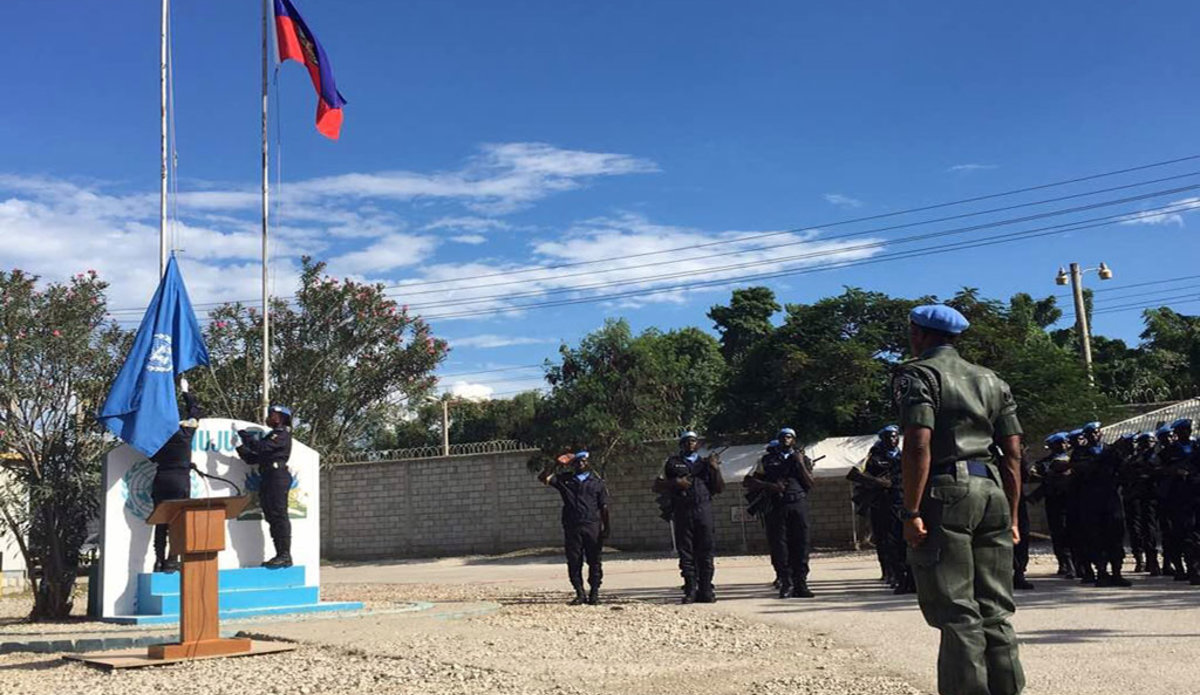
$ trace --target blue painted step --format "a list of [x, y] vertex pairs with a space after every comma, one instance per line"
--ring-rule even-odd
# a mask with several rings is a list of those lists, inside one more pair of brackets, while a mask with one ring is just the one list
[[[223, 621], [275, 615], [332, 612], [341, 611], [359, 611], [363, 609], [363, 604], [359, 602], [325, 602], [294, 606], [277, 606], [240, 610], [220, 610], [219, 619]], [[178, 614], [168, 614], [164, 615], [121, 615], [105, 618], [105, 621], [120, 624], [145, 625], [164, 625], [177, 623], [179, 618]]]
[[[288, 568], [270, 569], [260, 567], [225, 569], [218, 572], [218, 591], [245, 589], [280, 588], [305, 585], [305, 568], [301, 566], [293, 566]], [[138, 576], [138, 591], [139, 599], [142, 595], [179, 593], [180, 573], [143, 573]]]
[[[319, 601], [319, 587], [304, 587], [305, 571], [303, 565], [280, 569], [248, 568], [220, 570], [218, 574], [219, 610], [224, 611], [315, 604]], [[138, 575], [137, 615], [178, 615], [180, 573], [152, 573]]]
[[[319, 587], [290, 587], [275, 589], [247, 589], [227, 591], [220, 591], [218, 595], [218, 611], [233, 611], [280, 606], [298, 606], [319, 603]], [[178, 615], [180, 607], [180, 594], [153, 594], [145, 602], [139, 596], [138, 607], [138, 615]]]

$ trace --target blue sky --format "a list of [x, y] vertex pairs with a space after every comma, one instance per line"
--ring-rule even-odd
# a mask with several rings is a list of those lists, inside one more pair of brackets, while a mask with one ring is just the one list
[[[1200, 184], [1200, 160], [977, 204], [833, 228], [832, 223], [1197, 154], [1197, 71], [1193, 42], [1200, 6], [1184, 2], [938, 3], [648, 2], [636, 3], [297, 0], [328, 53], [348, 104], [341, 142], [328, 142], [313, 130], [315, 97], [300, 66], [283, 65], [272, 124], [282, 143], [282, 188], [276, 213], [274, 292], [290, 294], [301, 253], [328, 260], [333, 272], [400, 286], [393, 293], [429, 315], [476, 312], [432, 321], [455, 348], [443, 371], [452, 374], [535, 364], [615, 315], [638, 327], [710, 326], [703, 313], [728, 297], [728, 285], [517, 312], [513, 305], [863, 260], [908, 249], [1102, 216], [1114, 224], [950, 253], [801, 274], [767, 281], [784, 301], [811, 301], [848, 285], [912, 296], [974, 286], [990, 296], [1062, 294], [1051, 282], [1059, 264], [1108, 262], [1117, 274], [1098, 296], [1094, 331], [1135, 341], [1141, 323], [1134, 306], [1172, 296], [1180, 311], [1195, 312], [1198, 279], [1138, 287], [1123, 286], [1200, 274], [1195, 222], [1185, 211], [1197, 191], [1159, 192]], [[55, 279], [92, 267], [113, 281], [112, 306], [136, 310], [151, 295], [157, 268], [157, 1], [55, 4], [17, 0], [7, 5], [0, 35], [9, 105], [0, 115], [0, 265], [26, 268]], [[177, 236], [185, 276], [197, 303], [257, 296], [259, 17], [255, 2], [175, 0], [173, 22], [179, 185]], [[1139, 195], [1158, 194], [1093, 211], [896, 247], [864, 247], [864, 243]], [[931, 218], [1170, 177], [1175, 180], [949, 223], [915, 225]], [[464, 394], [505, 393], [537, 382], [538, 370], [512, 370], [446, 380]], [[742, 236], [811, 227], [819, 229], [737, 242]], [[719, 245], [623, 260], [612, 258], [715, 243]], [[1116, 219], [1174, 203], [1173, 214]], [[536, 274], [519, 270], [562, 263], [583, 264]]]

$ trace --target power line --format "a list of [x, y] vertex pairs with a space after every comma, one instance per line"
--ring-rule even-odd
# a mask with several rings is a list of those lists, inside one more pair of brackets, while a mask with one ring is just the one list
[[[1147, 196], [1172, 195], [1183, 191], [1172, 190], [1167, 192], [1092, 204], [1069, 209], [1049, 212], [958, 228], [823, 250], [788, 256], [694, 270], [591, 284], [518, 293], [507, 293], [410, 305], [412, 309], [424, 310], [435, 308], [481, 304], [495, 299], [509, 300], [517, 298], [576, 292], [617, 286], [641, 284], [651, 280], [656, 281], [710, 274], [725, 271], [837, 255], [878, 248], [886, 246], [949, 236], [1080, 212], [1143, 199]], [[1129, 213], [1123, 212], [1117, 214], [1065, 223], [1067, 225], [1106, 220], [1119, 221], [1128, 218]], [[1175, 209], [1189, 210], [1200, 207], [1200, 203], [1189, 203], [1184, 207]], [[1200, 185], [1185, 187], [1185, 190], [1200, 188]]]
[[[788, 234], [793, 234], [889, 218], [1011, 196], [1167, 166], [1200, 159], [1198, 154], [1131, 167], [990, 194], [879, 214], [778, 231], [745, 235], [737, 238], [721, 240], [677, 248], [613, 257], [477, 275], [476, 279], [504, 276], [594, 264], [684, 251]], [[456, 278], [400, 284], [384, 289], [399, 289], [456, 282]], [[1117, 190], [1196, 175], [1197, 171], [1185, 174], [1108, 189]], [[256, 301], [247, 299], [234, 302], [212, 302], [196, 304], [195, 307], [228, 303], [242, 303]], [[146, 307], [130, 308], [113, 309], [110, 313], [129, 311], [144, 311]], [[1009, 208], [1049, 203], [1059, 199], [1023, 204]], [[1101, 190], [1067, 197], [1061, 199], [1098, 194]], [[942, 221], [969, 216], [961, 215], [946, 218]], [[896, 228], [932, 222], [927, 222], [896, 226]], [[971, 214], [987, 214], [993, 210]], [[282, 299], [295, 298], [291, 295]]]
[[522, 370], [542, 367], [545, 365], [539, 364], [524, 365], [473, 371], [454, 373], [442, 375], [438, 377], [439, 379], [490, 373], [512, 371]]
[[973, 248], [1073, 231], [1077, 231], [1111, 225], [1110, 221], [1094, 224], [1083, 224], [1073, 227], [1074, 223], [999, 235], [980, 240], [966, 241], [947, 246], [928, 247], [858, 260], [770, 273], [765, 273], [687, 284], [652, 288], [580, 298], [512, 305], [502, 308], [445, 313], [423, 316], [427, 320], [432, 320], [507, 313], [528, 309], [591, 303], [637, 296], [646, 296], [668, 292], [733, 285], [748, 281], [778, 278], [877, 263], [906, 258], [928, 255], [934, 255], [967, 248]]

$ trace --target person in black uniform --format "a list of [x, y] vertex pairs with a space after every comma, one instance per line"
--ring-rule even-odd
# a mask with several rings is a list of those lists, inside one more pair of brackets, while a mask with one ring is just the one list
[[[1200, 584], [1200, 569], [1197, 565], [1200, 553], [1196, 537], [1196, 487], [1200, 480], [1200, 472], [1197, 468], [1194, 443], [1192, 439], [1192, 420], [1181, 418], [1170, 424], [1174, 440], [1161, 455], [1164, 504], [1162, 508], [1169, 520], [1168, 528], [1170, 532], [1172, 563], [1175, 567], [1174, 577], [1175, 581], [1189, 581], [1193, 584]], [[1164, 538], [1164, 550], [1168, 544]]]
[[783, 428], [776, 438], [777, 446], [762, 457], [756, 469], [744, 479], [743, 484], [753, 492], [761, 490], [772, 496], [772, 505], [765, 518], [765, 526], [779, 588], [779, 597], [812, 598], [813, 594], [807, 584], [809, 569], [809, 508], [807, 496], [813, 485], [813, 478], [809, 462], [801, 450], [795, 448], [795, 431], [790, 428]]
[[900, 524], [893, 505], [894, 497], [901, 491], [895, 484], [893, 471], [898, 469], [900, 456], [898, 427], [891, 425], [878, 432], [878, 441], [873, 444], [866, 458], [859, 466], [850, 468], [846, 478], [854, 483], [857, 489], [854, 496], [855, 502], [863, 507], [867, 513], [870, 523], [872, 541], [875, 546], [877, 559], [881, 569], [881, 579], [892, 586], [896, 586], [894, 550], [904, 554], [904, 548], [902, 544], [897, 548], [892, 548], [893, 526]]
[[711, 603], [716, 601], [713, 583], [714, 569], [714, 522], [711, 501], [713, 495], [724, 491], [724, 482], [717, 453], [702, 458], [698, 453], [699, 441], [697, 433], [689, 431], [680, 436], [680, 451], [668, 458], [661, 474], [655, 481], [652, 490], [657, 493], [668, 493], [671, 497], [671, 517], [680, 570], [684, 581], [682, 603]]
[[266, 425], [272, 429], [264, 435], [255, 430], [238, 430], [242, 445], [237, 447], [237, 454], [248, 464], [257, 465], [260, 476], [259, 498], [264, 518], [268, 524], [276, 555], [262, 564], [268, 568], [283, 568], [293, 566], [290, 550], [291, 542], [291, 525], [288, 513], [288, 496], [292, 481], [287, 465], [290, 458], [292, 443], [291, 433], [292, 413], [288, 407], [276, 405], [270, 407]]
[[[157, 465], [152, 485], [152, 500], [155, 505], [167, 500], [190, 498], [190, 470], [192, 463], [192, 447], [194, 435], [198, 427], [198, 420], [205, 416], [193, 395], [189, 393], [186, 379], [181, 379], [180, 387], [187, 412], [187, 419], [180, 422], [180, 429], [149, 459]], [[177, 572], [180, 566], [173, 554], [169, 558], [166, 553], [169, 528], [169, 524], [156, 524], [154, 531], [155, 572]]]
[[1061, 432], [1050, 435], [1044, 442], [1049, 454], [1033, 464], [1031, 471], [1031, 480], [1039, 483], [1037, 489], [1030, 493], [1029, 502], [1034, 503], [1043, 499], [1054, 553], [1058, 564], [1057, 575], [1067, 579], [1073, 579], [1075, 571], [1071, 554], [1072, 544], [1069, 535], [1071, 530], [1068, 524], [1069, 484], [1069, 434]]
[[[569, 580], [575, 593], [570, 605], [599, 604], [599, 591], [603, 575], [601, 561], [602, 546], [609, 534], [608, 492], [602, 479], [590, 469], [588, 451], [578, 451], [566, 461], [556, 461], [541, 472], [538, 477], [541, 482], [559, 491], [563, 502], [561, 518], [565, 540], [565, 551]], [[585, 559], [587, 563], [589, 592], [585, 595], [582, 569]]]
[[1176, 576], [1182, 566], [1182, 559], [1173, 534], [1168, 504], [1168, 498], [1176, 476], [1168, 472], [1167, 463], [1172, 446], [1175, 441], [1174, 434], [1168, 424], [1161, 423], [1155, 432], [1157, 446], [1153, 456], [1152, 479], [1158, 513], [1159, 533], [1162, 545], [1162, 576]]
[[1158, 557], [1159, 535], [1157, 499], [1153, 485], [1155, 473], [1154, 436], [1148, 432], [1140, 432], [1134, 438], [1134, 452], [1127, 462], [1127, 468], [1124, 478], [1122, 493], [1126, 505], [1127, 521], [1131, 543], [1141, 550], [1142, 568], [1151, 576], [1161, 576], [1161, 570]]
[[1086, 446], [1075, 450], [1072, 455], [1073, 474], [1078, 477], [1078, 489], [1083, 507], [1083, 521], [1088, 537], [1086, 548], [1090, 564], [1096, 569], [1095, 584], [1099, 587], [1109, 586], [1128, 587], [1133, 585], [1121, 575], [1124, 556], [1124, 529], [1123, 508], [1118, 489], [1118, 479], [1124, 445], [1120, 442], [1106, 448], [1102, 442], [1101, 423], [1092, 421], [1083, 428]]
[[1068, 436], [1071, 446], [1068, 468], [1064, 473], [1067, 490], [1067, 525], [1070, 530], [1068, 535], [1071, 545], [1071, 555], [1076, 575], [1083, 584], [1094, 584], [1096, 580], [1096, 573], [1091, 561], [1092, 549], [1092, 534], [1087, 525], [1087, 502], [1085, 492], [1086, 465], [1077, 463], [1088, 448], [1082, 428], [1071, 431]]
[[[1019, 541], [1014, 544], [1013, 565], [1013, 588], [1020, 590], [1034, 590], [1034, 586], [1026, 577], [1029, 560], [1029, 549], [1031, 525], [1026, 496], [1021, 494], [1017, 506], [1017, 514]], [[1031, 465], [1028, 455], [1028, 448], [1022, 435], [1021, 444], [1021, 476], [1022, 490], [1031, 481]]]

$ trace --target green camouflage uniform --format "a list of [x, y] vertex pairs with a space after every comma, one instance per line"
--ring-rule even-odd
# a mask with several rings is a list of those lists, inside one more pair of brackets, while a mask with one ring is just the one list
[[[1012, 593], [1013, 557], [1011, 509], [988, 447], [998, 438], [1022, 433], [1010, 387], [989, 370], [963, 360], [952, 346], [943, 345], [900, 367], [892, 381], [902, 427], [915, 426], [931, 429], [931, 464], [929, 480], [921, 504], [921, 515], [929, 535], [919, 547], [907, 549], [916, 580], [920, 607], [927, 623], [941, 631], [938, 671], [939, 693], [946, 695], [1008, 695], [1022, 692], [1025, 677], [1018, 657], [1017, 639], [1008, 619], [1015, 609]], [[985, 465], [988, 477], [969, 474], [968, 461]]]

